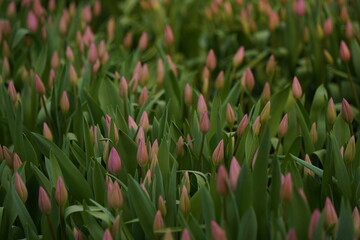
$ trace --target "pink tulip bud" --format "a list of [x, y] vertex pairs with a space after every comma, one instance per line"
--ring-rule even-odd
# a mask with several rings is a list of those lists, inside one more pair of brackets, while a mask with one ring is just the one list
[[266, 82], [263, 89], [261, 97], [264, 103], [265, 102], [269, 102], [271, 96], [271, 92], [270, 85], [268, 82]]
[[39, 27], [38, 20], [35, 14], [33, 13], [35, 12], [29, 11], [28, 15], [27, 16], [27, 27], [29, 31], [34, 33], [35, 32], [37, 31]]
[[224, 71], [220, 71], [215, 81], [215, 86], [216, 90], [221, 90], [224, 86], [225, 82], [224, 77]]
[[129, 115], [128, 118], [128, 128], [131, 130], [137, 131], [138, 127], [136, 123], [133, 118]]
[[352, 38], [354, 34], [353, 30], [353, 26], [351, 22], [352, 21], [348, 21], [346, 24], [345, 29], [345, 36], [349, 39], [351, 39]]
[[325, 203], [325, 225], [328, 227], [332, 226], [337, 224], [338, 220], [338, 218], [334, 207], [330, 199], [327, 196]]
[[342, 110], [341, 112], [343, 120], [349, 124], [351, 124], [354, 118], [353, 112], [350, 105], [344, 97], [342, 100]]
[[74, 62], [74, 55], [72, 50], [70, 46], [67, 46], [66, 51], [66, 56], [68, 61], [73, 62]]
[[206, 67], [211, 70], [214, 70], [216, 67], [216, 62], [217, 62], [215, 54], [213, 50], [214, 49], [210, 49], [206, 59]]
[[41, 4], [40, 0], [34, 0], [33, 3], [33, 8], [34, 12], [39, 18], [43, 16], [41, 15], [43, 15], [45, 10], [43, 8]]
[[161, 212], [162, 216], [165, 217], [167, 212], [167, 211], [166, 207], [165, 202], [162, 196], [160, 195], [158, 199], [158, 208]]
[[353, 221], [355, 234], [358, 239], [360, 236], [360, 216], [358, 208], [357, 209], [356, 205], [353, 211]]
[[240, 174], [241, 168], [239, 164], [237, 159], [234, 157], [233, 157], [230, 164], [229, 177], [230, 182], [230, 187], [233, 192], [235, 192], [237, 187], [238, 179]]
[[203, 69], [202, 74], [202, 80], [204, 81], [208, 79], [209, 79], [210, 73], [209, 69], [208, 69], [206, 65]]
[[227, 240], [226, 234], [225, 230], [220, 227], [215, 221], [211, 221], [211, 227], [212, 239], [215, 240]]
[[114, 37], [116, 27], [116, 23], [114, 18], [111, 17], [108, 21], [107, 24], [107, 36], [109, 41], [112, 41]]
[[191, 149], [194, 149], [193, 142], [192, 144], [192, 139], [190, 135], [191, 134], [187, 134], [187, 136], [186, 140], [189, 145]]
[[13, 153], [5, 146], [3, 146], [3, 154], [7, 165], [11, 168], [13, 168]]
[[103, 235], [102, 240], [113, 240], [111, 233], [109, 229], [106, 229]]
[[101, 13], [101, 3], [100, 1], [96, 1], [93, 6], [93, 11], [95, 16], [99, 16]]
[[50, 87], [51, 88], [52, 88], [56, 77], [54, 69], [51, 69], [49, 73], [48, 83]]
[[200, 122], [200, 131], [204, 134], [209, 131], [210, 126], [210, 122], [207, 112], [205, 111], [202, 115]]
[[122, 207], [123, 203], [123, 196], [119, 185], [117, 181], [116, 181], [113, 183], [109, 182], [108, 184], [107, 191], [107, 199], [109, 207], [114, 209], [118, 209]]
[[40, 211], [44, 214], [49, 214], [51, 210], [52, 206], [51, 207], [51, 202], [48, 195], [44, 189], [44, 188], [40, 186], [39, 189], [38, 204]]
[[297, 238], [296, 233], [294, 228], [291, 228], [288, 232], [286, 239], [287, 240], [297, 240]]
[[147, 32], [143, 32], [140, 37], [138, 45], [138, 48], [142, 51], [146, 49], [148, 45], [148, 36]]
[[[90, 46], [91, 47], [92, 42], [93, 43], [95, 36], [90, 26], [86, 26], [82, 39], [82, 42], [80, 43], [84, 43], [86, 46]], [[95, 56], [96, 54], [96, 60], [97, 58], [97, 51], [95, 55], [94, 52], [93, 53]], [[94, 49], [96, 49], [96, 46], [94, 46]], [[81, 41], [81, 37], [79, 40]], [[88, 49], [90, 50], [92, 49]]]
[[[308, 168], [304, 166], [304, 175], [308, 175], [307, 174], [313, 177], [315, 176], [315, 173], [311, 170]], [[312, 163], [309, 156], [308, 155], [307, 153], [305, 156], [305, 162], [307, 162], [307, 163], [312, 165]]]
[[228, 102], [226, 109], [226, 119], [229, 125], [232, 126], [233, 126], [236, 119], [234, 111], [230, 104]]
[[8, 85], [8, 92], [13, 102], [16, 102], [17, 100], [17, 94], [14, 84], [12, 80], [11, 79]]
[[212, 158], [214, 165], [217, 166], [223, 161], [224, 157], [224, 140], [222, 139], [218, 144], [213, 153]]
[[304, 201], [306, 203], [307, 203], [307, 199], [304, 191], [301, 187], [300, 189], [299, 187], [298, 192]]
[[237, 51], [233, 58], [233, 63], [234, 67], [237, 67], [242, 64], [243, 60], [244, 60], [245, 50], [243, 46], [241, 46]]
[[344, 62], [348, 62], [350, 60], [351, 56], [350, 50], [349, 49], [347, 45], [344, 41], [341, 41], [340, 46], [340, 57]]
[[87, 23], [91, 22], [92, 18], [92, 14], [90, 5], [87, 5], [83, 7], [81, 14], [82, 22], [83, 20], [86, 24]]
[[267, 122], [270, 116], [271, 104], [271, 103], [269, 100], [264, 107], [260, 115], [260, 119], [262, 123]]
[[59, 32], [63, 35], [65, 35], [67, 33], [68, 29], [68, 21], [65, 15], [62, 15], [59, 21]]
[[35, 75], [35, 88], [36, 92], [40, 95], [44, 95], [45, 93], [45, 87], [42, 81], [38, 75], [36, 73]]
[[139, 144], [141, 140], [145, 140], [145, 136], [144, 129], [140, 126], [136, 137], [135, 141], [139, 146]]
[[148, 88], [144, 87], [141, 92], [139, 98], [138, 102], [141, 107], [143, 105], [147, 102], [148, 98], [148, 94], [147, 89]]
[[197, 107], [197, 111], [199, 115], [203, 115], [204, 112], [207, 112], [207, 106], [203, 95], [201, 94], [200, 93], [198, 100]]
[[145, 143], [146, 142], [142, 139], [139, 144], [137, 152], [137, 159], [138, 163], [141, 167], [145, 167], [148, 162], [149, 157], [148, 154], [147, 149]]
[[192, 103], [192, 91], [191, 87], [188, 83], [185, 85], [184, 96], [184, 100], [186, 104], [186, 105], [190, 106]]
[[165, 34], [164, 32], [165, 40], [165, 44], [168, 46], [172, 44], [174, 40], [174, 37], [172, 29], [170, 26], [171, 25], [166, 25], [165, 28]]
[[225, 196], [227, 195], [229, 191], [228, 186], [229, 179], [228, 174], [224, 166], [222, 165], [220, 165], [218, 169], [217, 180], [217, 189], [218, 191], [221, 196]]
[[98, 57], [97, 48], [95, 44], [95, 43], [92, 42], [90, 45], [88, 53], [88, 57], [89, 61], [93, 64], [97, 61]]
[[68, 192], [63, 181], [62, 177], [60, 175], [57, 180], [57, 182], [55, 192], [55, 199], [58, 205], [60, 206], [64, 206], [68, 198]]
[[355, 139], [354, 135], [353, 135], [348, 142], [344, 153], [344, 159], [347, 164], [351, 164], [355, 159], [356, 151], [356, 146]]
[[140, 120], [139, 121], [139, 125], [143, 127], [144, 131], [148, 131], [149, 129], [149, 121], [148, 116], [146, 111], [144, 111], [141, 116]]
[[286, 202], [290, 202], [291, 198], [292, 198], [293, 186], [292, 180], [291, 173], [287, 173], [284, 177], [282, 174], [282, 183], [280, 195], [281, 195], [281, 199]]
[[112, 236], [116, 237], [115, 238], [115, 239], [119, 239], [117, 238], [119, 237], [121, 233], [120, 224], [120, 215], [117, 215], [113, 223], [111, 230]]
[[314, 239], [314, 235], [316, 228], [318, 222], [321, 215], [320, 211], [317, 209], [315, 209], [312, 214], [310, 221], [308, 232], [308, 235], [309, 239]]
[[121, 77], [120, 81], [119, 90], [120, 97], [123, 98], [128, 95], [128, 85], [126, 80], [125, 77]]
[[324, 30], [324, 34], [327, 35], [331, 35], [333, 31], [333, 27], [332, 20], [329, 16], [325, 21], [323, 28]]
[[141, 77], [141, 84], [146, 84], [149, 80], [149, 73], [148, 66], [149, 65], [145, 64], [142, 66]]
[[191, 240], [191, 238], [189, 230], [186, 228], [182, 231], [182, 232], [180, 240]]
[[237, 134], [240, 138], [243, 135], [248, 125], [248, 114], [245, 114], [239, 124], [237, 130]]
[[310, 132], [310, 137], [313, 144], [316, 144], [318, 140], [318, 136], [316, 123], [315, 121], [312, 125]]
[[50, 141], [53, 141], [53, 136], [51, 131], [46, 122], [44, 122], [43, 125], [43, 136]]
[[341, 21], [345, 23], [345, 22], [349, 21], [349, 19], [348, 10], [346, 5], [344, 5], [341, 7], [340, 16]]
[[176, 66], [172, 60], [171, 56], [170, 55], [166, 55], [167, 60], [170, 68], [171, 70], [172, 72], [173, 70], [174, 75], [177, 76], [177, 70]]
[[151, 179], [151, 172], [152, 171], [148, 170], [145, 175], [143, 182], [144, 185], [149, 186], [150, 186], [152, 180]]
[[55, 12], [54, 11], [56, 7], [56, 1], [54, 0], [49, 0], [48, 3], [48, 8], [51, 12]]
[[6, 15], [9, 17], [13, 17], [16, 13], [16, 3], [15, 1], [11, 1], [8, 5], [6, 12]]
[[266, 73], [270, 75], [274, 73], [276, 65], [276, 63], [274, 55], [271, 55], [267, 63], [266, 69]]
[[60, 108], [63, 114], [67, 114], [69, 110], [70, 106], [69, 101], [67, 94], [67, 92], [65, 91], [63, 91], [60, 101]]
[[190, 213], [191, 205], [189, 197], [187, 190], [187, 189], [183, 184], [181, 191], [180, 199], [180, 203], [179, 206], [180, 210], [185, 217]]
[[13, 168], [15, 172], [22, 164], [22, 162], [20, 158], [17, 153], [14, 153], [13, 156]]
[[59, 55], [57, 51], [54, 51], [52, 55], [51, 62], [51, 68], [56, 69], [58, 69], [60, 65]]
[[306, 13], [306, 5], [305, 0], [295, 0], [293, 5], [295, 14], [299, 16], [304, 16]]
[[255, 136], [259, 135], [261, 127], [261, 119], [259, 115], [255, 120], [252, 126], [252, 129]]
[[22, 201], [24, 203], [25, 203], [28, 197], [28, 192], [26, 186], [23, 181], [21, 177], [17, 171], [15, 174], [14, 184], [15, 188], [15, 189], [18, 195]]
[[328, 122], [332, 125], [335, 123], [337, 116], [336, 110], [334, 104], [333, 100], [334, 99], [330, 98], [328, 103], [327, 110], [327, 118]]
[[78, 80], [78, 76], [76, 71], [73, 65], [71, 64], [69, 68], [69, 80], [72, 86], [75, 86], [77, 84]]
[[248, 91], [252, 91], [253, 87], [254, 89], [255, 82], [253, 74], [250, 68], [246, 68], [246, 69], [241, 79], [241, 81], [242, 87]]
[[173, 240], [174, 239], [172, 235], [171, 229], [169, 228], [167, 228], [163, 238], [163, 240]]
[[114, 174], [118, 174], [120, 172], [121, 168], [121, 160], [119, 155], [117, 151], [114, 147], [112, 147], [110, 153], [107, 164], [107, 167], [110, 172]]
[[[153, 226], [153, 231], [155, 232], [160, 230], [164, 228], [164, 223], [161, 212], [162, 211], [158, 210], [155, 215]], [[156, 233], [156, 235], [160, 236], [161, 235], [160, 233]]]
[[160, 57], [157, 62], [157, 81], [156, 79], [157, 84], [161, 85], [163, 83], [164, 79], [164, 66], [163, 61]]
[[123, 46], [124, 44], [125, 48], [129, 49], [131, 47], [132, 43], [132, 34], [131, 32], [127, 32], [125, 36], [123, 42]]
[[185, 153], [184, 145], [184, 141], [182, 136], [181, 135], [178, 139], [176, 146], [176, 155], [180, 157], [182, 157]]
[[302, 94], [302, 89], [297, 77], [296, 76], [293, 78], [292, 87], [292, 93], [295, 99], [297, 99], [301, 98]]
[[106, 44], [105, 40], [101, 40], [98, 46], [98, 50], [97, 48], [98, 53], [98, 57], [101, 58], [103, 58], [101, 57], [105, 54], [106, 50]]

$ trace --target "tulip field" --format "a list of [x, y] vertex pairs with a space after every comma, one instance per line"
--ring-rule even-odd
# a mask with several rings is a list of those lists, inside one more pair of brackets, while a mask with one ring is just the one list
[[360, 13], [360, 0], [88, 0], [0, 0], [0, 239], [87, 240], [189, 239], [240, 240], [270, 239], [303, 240], [360, 239]]

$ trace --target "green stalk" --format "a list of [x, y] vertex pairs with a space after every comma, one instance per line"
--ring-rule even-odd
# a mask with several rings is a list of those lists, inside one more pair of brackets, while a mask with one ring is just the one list
[[203, 133], [202, 138], [200, 150], [199, 155], [199, 159], [198, 157], [199, 161], [198, 159], [199, 163], [198, 163], [200, 166], [200, 171], [204, 170], [203, 169], [202, 153], [205, 139], [205, 133]]
[[346, 66], [348, 77], [350, 83], [354, 98], [355, 98], [356, 104], [358, 109], [360, 109], [360, 103], [358, 95], [356, 90], [356, 86], [353, 80], [350, 70], [348, 63], [349, 62], [346, 62]]
[[47, 215], [46, 213], [46, 219], [48, 223], [51, 234], [53, 240], [57, 240], [56, 239], [54, 231], [51, 220], [48, 213]]

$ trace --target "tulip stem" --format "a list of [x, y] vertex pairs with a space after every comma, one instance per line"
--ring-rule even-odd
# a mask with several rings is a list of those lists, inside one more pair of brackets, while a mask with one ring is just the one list
[[353, 80], [350, 70], [348, 63], [344, 64], [346, 65], [347, 72], [349, 81], [351, 85], [351, 87], [353, 94], [354, 97], [356, 102], [357, 108], [360, 109], [360, 103], [356, 88], [356, 86]]
[[63, 206], [60, 206], [60, 216], [61, 232], [61, 239], [65, 240], [66, 238], [65, 222], [64, 219], [64, 210]]
[[74, 97], [75, 107], [77, 110], [78, 105], [77, 96], [76, 86], [74, 84], [73, 89]]
[[278, 140], [277, 145], [275, 151], [275, 155], [279, 154], [278, 153], [278, 151], [280, 147], [280, 143], [281, 143], [282, 138], [281, 136]]
[[200, 166], [200, 171], [204, 170], [203, 169], [202, 153], [205, 139], [205, 133], [202, 134], [201, 147], [200, 145], [199, 159], [198, 157], [199, 161], [198, 159], [199, 163], [198, 163]]
[[49, 113], [47, 109], [44, 95], [43, 94], [40, 98], [44, 108], [45, 114], [46, 115], [48, 119], [50, 124], [51, 124], [51, 119]]
[[47, 215], [46, 213], [46, 218], [49, 225], [50, 232], [53, 240], [56, 240], [54, 231], [51, 220], [48, 213]]

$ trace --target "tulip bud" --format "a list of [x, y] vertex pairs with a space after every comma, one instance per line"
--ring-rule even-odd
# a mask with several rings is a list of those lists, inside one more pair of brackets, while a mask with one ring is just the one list
[[82, 22], [83, 20], [86, 24], [87, 23], [91, 22], [92, 18], [92, 14], [90, 5], [87, 5], [83, 7], [81, 14]]
[[233, 157], [230, 164], [229, 177], [229, 182], [231, 190], [234, 192], [236, 191], [238, 180], [241, 169], [241, 168], [236, 158], [234, 157]]
[[221, 90], [224, 86], [224, 71], [220, 71], [215, 81], [215, 86], [216, 90]]
[[144, 87], [141, 92], [139, 98], [138, 102], [140, 106], [144, 105], [148, 99], [148, 94], [147, 89], [148, 88]]
[[270, 116], [271, 104], [269, 100], [264, 107], [260, 115], [261, 124], [262, 123], [267, 122]]
[[158, 210], [155, 215], [153, 226], [153, 230], [157, 236], [161, 236], [161, 233], [156, 233], [156, 231], [158, 231], [164, 228], [164, 224], [161, 212], [162, 211]]
[[240, 138], [243, 135], [248, 125], [248, 114], [245, 114], [239, 124], [237, 130], [237, 134]]
[[334, 99], [330, 98], [328, 103], [327, 110], [327, 119], [331, 126], [332, 125], [335, 123], [336, 119], [337, 116], [336, 111], [333, 100]]
[[330, 199], [327, 196], [325, 203], [325, 223], [326, 227], [330, 227], [337, 224], [338, 220], [338, 218], [336, 212], [332, 203]]
[[165, 40], [165, 44], [168, 46], [172, 44], [174, 40], [174, 37], [173, 32], [170, 26], [168, 25], [166, 25], [165, 28], [165, 34], [164, 32]]
[[142, 67], [141, 73], [141, 77], [140, 80], [141, 84], [145, 84], [147, 83], [149, 79], [149, 75], [148, 66], [149, 65], [145, 64]]
[[173, 240], [173, 238], [172, 233], [170, 228], [167, 228], [164, 236], [163, 240]]
[[138, 45], [138, 48], [142, 51], [146, 49], [148, 45], [148, 37], [147, 32], [143, 32], [140, 37]]
[[206, 67], [211, 70], [214, 70], [216, 67], [216, 62], [217, 62], [215, 54], [213, 50], [214, 49], [210, 49], [206, 59]]
[[120, 228], [120, 215], [117, 215], [113, 223], [111, 230], [112, 235], [116, 238], [114, 239], [118, 239], [120, 236], [121, 229]]
[[356, 152], [355, 138], [353, 135], [348, 142], [348, 143], [345, 150], [344, 157], [345, 162], [348, 164], [352, 163], [354, 161]]
[[355, 235], [358, 239], [360, 236], [360, 215], [357, 207], [355, 206], [354, 210], [353, 211], [353, 221], [354, 227]]
[[152, 145], [150, 149], [150, 157], [153, 158], [155, 157], [153, 156], [157, 156], [159, 149], [158, 141], [156, 138]]
[[345, 61], [343, 62], [348, 62], [350, 60], [351, 56], [350, 50], [349, 49], [347, 45], [344, 41], [341, 41], [340, 46], [340, 56], [341, 60]]
[[158, 208], [160, 211], [163, 217], [165, 217], [167, 212], [166, 205], [164, 200], [162, 196], [160, 195], [158, 199]]
[[188, 83], [185, 85], [184, 96], [184, 100], [186, 104], [186, 105], [190, 106], [192, 103], [192, 91], [191, 87]]
[[318, 222], [321, 215], [320, 211], [317, 209], [315, 209], [314, 212], [313, 212], [311, 217], [309, 226], [308, 231], [308, 238], [310, 239], [314, 239], [314, 235], [316, 228]]
[[214, 165], [217, 166], [223, 161], [224, 157], [224, 140], [222, 139], [218, 144], [213, 153], [212, 158]]
[[267, 63], [266, 69], [266, 73], [269, 75], [273, 74], [275, 70], [276, 64], [274, 55], [271, 55]]
[[331, 35], [333, 31], [333, 27], [332, 20], [329, 16], [325, 21], [323, 28], [324, 30], [324, 34], [327, 35]]
[[180, 205], [179, 203], [180, 210], [185, 217], [187, 217], [190, 211], [191, 205], [190, 206], [190, 201], [187, 190], [185, 186], [182, 186], [180, 198]]
[[191, 240], [191, 238], [189, 230], [186, 228], [182, 231], [181, 238], [180, 240]]
[[324, 48], [323, 52], [325, 59], [327, 63], [332, 65], [334, 62], [334, 61], [330, 53], [325, 49]]
[[139, 121], [139, 125], [143, 127], [144, 131], [148, 131], [149, 129], [149, 121], [148, 116], [146, 111], [144, 111], [141, 116], [140, 120]]
[[233, 66], [236, 67], [237, 67], [242, 64], [242, 63], [244, 59], [245, 52], [244, 52], [245, 50], [243, 46], [241, 46], [237, 51], [233, 58]]
[[120, 172], [121, 168], [121, 160], [119, 155], [117, 151], [114, 147], [112, 147], [110, 153], [107, 163], [107, 167], [109, 171], [113, 174], [118, 174]]
[[13, 170], [16, 171], [22, 164], [22, 162], [20, 158], [17, 153], [14, 153], [13, 156]]
[[43, 125], [43, 136], [47, 139], [52, 142], [53, 140], [53, 136], [51, 131], [46, 122], [44, 122]]
[[288, 130], [288, 114], [285, 114], [279, 125], [278, 132], [279, 137], [282, 138], [285, 136]]
[[230, 104], [228, 102], [226, 110], [226, 119], [228, 123], [231, 127], [233, 126], [236, 119], [235, 114]]
[[127, 32], [125, 35], [123, 42], [124, 47], [128, 49], [131, 47], [132, 43], [132, 34], [131, 32]]
[[142, 139], [139, 144], [137, 152], [137, 159], [138, 163], [141, 167], [145, 167], [148, 162], [148, 158], [149, 158], [145, 143], [146, 142]]
[[351, 21], [349, 21], [346, 23], [345, 30], [345, 36], [349, 39], [351, 39], [352, 38], [354, 34], [353, 31], [353, 27]]
[[282, 200], [286, 202], [290, 202], [291, 198], [292, 198], [293, 186], [292, 180], [291, 173], [287, 173], [284, 177], [282, 174], [282, 183], [280, 195]]
[[318, 140], [318, 136], [317, 129], [315, 121], [312, 125], [310, 132], [310, 137], [313, 144], [316, 144]]
[[198, 100], [197, 107], [197, 111], [199, 115], [203, 115], [205, 111], [206, 113], [207, 111], [207, 106], [203, 95], [201, 94], [200, 93]]
[[38, 205], [41, 212], [45, 214], [49, 214], [51, 210], [51, 202], [48, 195], [44, 189], [44, 188], [40, 186], [39, 188]]
[[188, 193], [190, 193], [191, 188], [189, 175], [188, 171], [185, 171], [183, 181], [182, 180], [183, 184], [184, 186], [185, 184]]
[[163, 84], [164, 78], [164, 66], [163, 61], [160, 57], [157, 62], [157, 79], [156, 81], [158, 85], [159, 85]]
[[145, 140], [145, 138], [144, 129], [140, 126], [136, 137], [135, 140], [135, 144], [136, 142], [139, 146], [139, 144], [141, 140]]
[[[304, 175], [308, 175], [307, 174], [313, 177], [315, 176], [315, 173], [311, 170], [305, 166], [304, 167]], [[312, 165], [312, 163], [307, 153], [305, 156], [305, 162], [307, 162], [307, 163]]]
[[3, 154], [7, 165], [11, 168], [13, 168], [13, 153], [5, 146], [3, 146]]
[[111, 233], [109, 229], [106, 229], [103, 235], [102, 240], [113, 240]]
[[39, 27], [38, 24], [38, 20], [35, 14], [33, 13], [35, 12], [30, 11], [27, 16], [27, 27], [29, 31], [34, 33], [35, 32], [37, 31]]
[[302, 89], [300, 84], [296, 76], [293, 78], [292, 87], [292, 93], [295, 99], [297, 99], [301, 98], [302, 94]]
[[58, 69], [60, 65], [59, 55], [57, 51], [54, 51], [52, 55], [51, 62], [51, 68], [54, 69]]
[[36, 92], [40, 95], [44, 95], [45, 93], [45, 87], [42, 81], [38, 75], [36, 73], [35, 75], [35, 88]]
[[306, 7], [305, 0], [295, 0], [294, 3], [294, 11], [296, 15], [300, 16], [304, 16], [306, 13]]
[[76, 85], [78, 80], [78, 76], [76, 71], [73, 65], [71, 64], [69, 68], [69, 79], [72, 86], [75, 86]]
[[97, 48], [95, 44], [95, 43], [92, 42], [90, 45], [88, 53], [88, 57], [89, 61], [93, 64], [97, 61], [98, 57]]
[[151, 170], [148, 170], [145, 175], [143, 182], [144, 185], [149, 186], [150, 186], [152, 180], [151, 179]]
[[211, 227], [212, 239], [217, 240], [227, 240], [226, 233], [215, 221], [211, 221]]
[[107, 191], [107, 198], [109, 207], [114, 209], [118, 209], [122, 207], [123, 203], [123, 198], [121, 190], [119, 185], [117, 181], [116, 181], [113, 183], [109, 182], [108, 184]]
[[63, 91], [60, 101], [60, 108], [63, 114], [67, 114], [69, 110], [69, 98], [68, 100], [67, 92], [65, 91]]
[[217, 181], [217, 189], [218, 191], [221, 196], [225, 196], [227, 195], [229, 191], [228, 187], [228, 183], [229, 179], [228, 174], [224, 166], [222, 165], [218, 168]]
[[253, 87], [254, 89], [255, 82], [253, 74], [250, 68], [247, 68], [244, 73], [241, 79], [241, 83], [242, 87], [248, 91], [252, 91]]
[[128, 118], [128, 126], [129, 130], [132, 130], [137, 131], [138, 127], [136, 123], [133, 118], [129, 115]]
[[49, 73], [48, 83], [51, 89], [53, 86], [53, 84], [56, 76], [55, 73], [54, 69], [51, 69]]
[[297, 240], [297, 238], [296, 233], [294, 228], [291, 228], [288, 232], [286, 239], [287, 240]]
[[24, 203], [25, 203], [28, 197], [28, 192], [26, 186], [23, 181], [21, 177], [17, 171], [15, 174], [14, 184], [15, 188], [15, 189], [18, 195], [22, 201]]
[[128, 85], [126, 80], [125, 77], [121, 77], [120, 81], [119, 90], [119, 94], [121, 98], [125, 98], [123, 97], [127, 96], [128, 92]]
[[95, 16], [99, 16], [101, 13], [101, 3], [100, 1], [96, 1], [94, 4], [93, 8], [94, 14]]
[[177, 75], [177, 70], [176, 66], [172, 60], [171, 56], [170, 55], [166, 55], [167, 60], [170, 68], [173, 72], [176, 77]]
[[259, 135], [261, 127], [261, 119], [259, 115], [255, 120], [255, 121], [252, 126], [252, 129], [255, 136]]
[[104, 141], [103, 144], [103, 158], [105, 163], [109, 162], [108, 161], [109, 155], [109, 141]]
[[180, 136], [177, 142], [176, 147], [176, 154], [179, 158], [180, 157], [184, 156], [185, 152], [184, 145], [184, 141], [182, 136]]
[[74, 55], [72, 50], [70, 46], [67, 46], [66, 51], [66, 57], [69, 62], [74, 62]]
[[343, 120], [349, 124], [351, 124], [354, 118], [353, 112], [351, 108], [349, 103], [348, 103], [346, 99], [343, 98], [342, 101], [342, 110], [341, 112]]
[[261, 97], [263, 101], [264, 102], [268, 102], [270, 99], [271, 95], [271, 91], [270, 86], [268, 82], [266, 82], [263, 89]]
[[6, 15], [9, 17], [13, 17], [16, 13], [16, 3], [15, 1], [11, 1], [8, 5], [6, 12]]
[[68, 192], [63, 181], [62, 177], [60, 175], [57, 180], [57, 182], [55, 192], [55, 197], [56, 201], [59, 206], [64, 206], [68, 198]]

